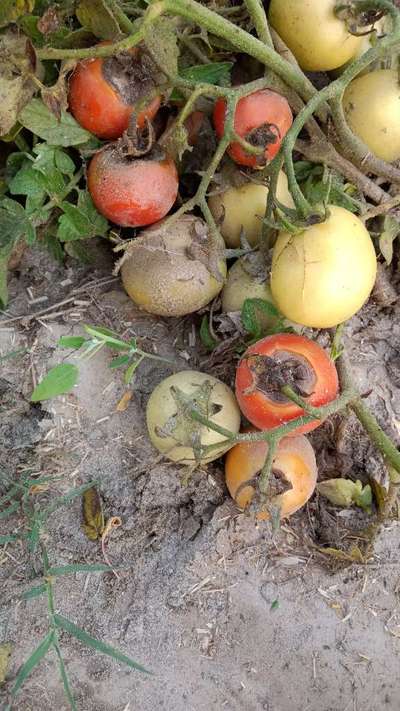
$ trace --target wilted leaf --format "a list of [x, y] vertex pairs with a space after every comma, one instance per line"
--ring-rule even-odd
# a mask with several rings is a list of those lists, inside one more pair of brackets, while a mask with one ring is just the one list
[[31, 396], [31, 401], [36, 402], [46, 400], [62, 394], [68, 393], [74, 386], [78, 379], [79, 372], [77, 366], [65, 363], [56, 366], [50, 370], [40, 383], [35, 388]]
[[118, 23], [111, 10], [103, 0], [81, 0], [76, 10], [76, 15], [82, 26], [88, 29], [97, 37], [101, 39], [113, 40], [118, 37], [121, 33]]
[[94, 541], [101, 537], [104, 530], [104, 518], [101, 501], [98, 491], [95, 487], [92, 487], [85, 491], [82, 497], [82, 501], [83, 529], [86, 535], [89, 539]]
[[374, 497], [378, 511], [380, 512], [384, 509], [388, 494], [388, 489], [375, 479], [371, 479], [371, 500], [372, 498], [372, 491], [374, 496]]
[[330, 501], [334, 505], [347, 508], [354, 504], [365, 509], [369, 509], [372, 502], [372, 494], [370, 485], [363, 486], [359, 479], [355, 482], [351, 480], [342, 478], [336, 478], [321, 482], [316, 486], [319, 493]]
[[60, 28], [61, 21], [56, 8], [49, 6], [43, 15], [38, 21], [37, 25], [38, 29], [41, 33], [45, 35], [50, 34], [54, 32]]
[[4, 682], [7, 674], [12, 647], [11, 643], [4, 643], [0, 645], [0, 687]]
[[30, 13], [33, 11], [35, 4], [35, 0], [2, 0], [0, 7], [0, 27], [3, 27], [17, 20], [22, 16]]
[[387, 264], [390, 265], [393, 258], [393, 243], [400, 233], [400, 223], [398, 219], [391, 215], [387, 215], [384, 220], [382, 232], [379, 239], [379, 248]]
[[188, 142], [188, 133], [185, 127], [186, 126], [174, 124], [163, 136], [162, 141], [162, 145], [168, 155], [177, 161], [180, 161], [185, 151], [192, 150]]
[[61, 112], [61, 119], [58, 121], [54, 115], [42, 101], [38, 99], [32, 99], [24, 108], [19, 115], [18, 119], [21, 124], [32, 132], [52, 145], [67, 147], [82, 144], [86, 142], [91, 138], [91, 134], [80, 126], [75, 120], [71, 114], [64, 111]]
[[122, 397], [118, 403], [116, 407], [116, 411], [119, 412], [125, 412], [128, 407], [133, 394], [131, 390], [127, 390]]
[[160, 17], [146, 27], [146, 31], [144, 39], [147, 49], [160, 70], [168, 77], [175, 76], [178, 72], [178, 62], [179, 52], [175, 30], [175, 24], [169, 19], [164, 17]]
[[320, 553], [337, 559], [342, 561], [354, 563], [353, 562], [364, 564], [365, 562], [365, 558], [362, 553], [358, 546], [353, 546], [348, 552], [338, 549], [332, 547], [320, 548], [317, 549]]
[[19, 112], [31, 98], [35, 91], [35, 85], [32, 80], [33, 75], [35, 59], [30, 50], [32, 46], [26, 37], [10, 32], [0, 36], [0, 136], [8, 133], [16, 123]]

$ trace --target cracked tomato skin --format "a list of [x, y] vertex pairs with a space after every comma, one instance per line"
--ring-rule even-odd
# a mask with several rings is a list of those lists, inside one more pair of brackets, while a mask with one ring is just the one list
[[[282, 439], [279, 444], [273, 460], [273, 470], [280, 471], [292, 488], [273, 498], [271, 503], [280, 507], [280, 518], [287, 518], [301, 508], [310, 498], [315, 490], [318, 472], [314, 451], [306, 437], [301, 435]], [[227, 454], [225, 460], [225, 474], [226, 484], [230, 494], [240, 508], [245, 509], [249, 506], [254, 496], [254, 480], [261, 471], [268, 452], [268, 443], [261, 441], [256, 442], [245, 442], [235, 445]], [[265, 520], [269, 518], [269, 512], [262, 510], [255, 514], [259, 520]]]
[[[316, 342], [296, 334], [284, 333], [267, 337], [250, 346], [241, 359], [236, 372], [236, 395], [241, 411], [252, 424], [261, 430], [265, 430], [277, 427], [306, 414], [303, 409], [291, 401], [278, 402], [256, 387], [256, 380], [254, 372], [251, 368], [251, 362], [256, 363], [254, 356], [265, 356], [273, 359], [278, 353], [293, 357], [299, 357], [310, 369], [312, 376], [312, 391], [309, 396], [303, 395], [303, 399], [312, 406], [317, 407], [327, 404], [336, 398], [338, 393], [338, 376], [334, 363], [322, 348]], [[310, 432], [321, 424], [320, 420], [315, 420], [294, 430], [289, 436]], [[270, 367], [267, 363], [266, 370]]]
[[108, 219], [118, 225], [128, 227], [139, 227], [152, 224], [165, 217], [175, 202], [178, 191], [178, 176], [175, 164], [171, 158], [163, 156], [159, 158], [138, 158], [130, 159], [119, 156], [117, 150], [111, 145], [97, 152], [92, 159], [88, 169], [87, 180], [88, 188], [97, 210]]
[[[234, 130], [242, 138], [249, 141], [249, 134], [266, 124], [271, 126], [270, 130], [276, 138], [275, 142], [266, 143], [264, 154], [256, 155], [246, 152], [238, 142], [232, 142], [228, 149], [229, 155], [237, 164], [255, 168], [262, 167], [278, 153], [283, 139], [293, 122], [292, 112], [286, 98], [273, 91], [267, 89], [260, 90], [241, 98], [237, 103], [234, 120]], [[213, 116], [214, 126], [218, 137], [221, 138], [224, 132], [226, 113], [226, 100], [220, 97], [215, 104]]]
[[[103, 72], [104, 58], [95, 58], [82, 61], [78, 63], [70, 78], [68, 99], [70, 111], [81, 126], [102, 139], [115, 139], [121, 136], [128, 127], [130, 119], [135, 107], [118, 92], [106, 78]], [[146, 119], [152, 120], [160, 107], [161, 97], [156, 95], [137, 113], [137, 124], [140, 129], [144, 126]]]

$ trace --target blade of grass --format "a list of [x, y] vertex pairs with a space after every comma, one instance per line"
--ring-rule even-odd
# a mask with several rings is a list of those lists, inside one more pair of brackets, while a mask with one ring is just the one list
[[65, 665], [58, 642], [59, 641], [55, 640], [54, 645], [59, 661], [59, 666], [60, 674], [63, 684], [65, 693], [69, 703], [72, 711], [77, 711], [77, 706], [76, 706], [68, 676]]
[[18, 538], [18, 536], [9, 534], [11, 535], [6, 535], [0, 536], [0, 545], [5, 545], [6, 543], [10, 543], [16, 541]]
[[102, 641], [91, 636], [82, 629], [70, 621], [59, 614], [54, 614], [54, 621], [56, 625], [73, 636], [84, 644], [98, 651], [111, 657], [117, 661], [121, 662], [134, 669], [148, 674], [152, 673], [123, 653]]
[[108, 565], [104, 564], [70, 564], [63, 566], [55, 566], [48, 569], [47, 574], [54, 577], [77, 573], [88, 572], [112, 572], [113, 568]]
[[1, 512], [0, 513], [0, 520], [5, 518], [9, 516], [16, 511], [20, 507], [20, 503], [17, 501], [13, 503], [8, 507], [8, 508]]
[[11, 691], [11, 698], [15, 698], [15, 697], [23, 684], [35, 667], [43, 658], [53, 643], [54, 637], [54, 630], [51, 630], [21, 667], [18, 673], [13, 687]]
[[45, 593], [46, 593], [47, 588], [46, 584], [41, 584], [43, 585], [36, 586], [23, 593], [21, 597], [22, 599], [27, 600], [37, 597]]

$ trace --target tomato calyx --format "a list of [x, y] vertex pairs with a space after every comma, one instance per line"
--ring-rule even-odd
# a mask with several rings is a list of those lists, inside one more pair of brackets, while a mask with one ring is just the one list
[[151, 153], [155, 143], [155, 132], [152, 122], [146, 117], [143, 127], [139, 127], [135, 113], [133, 113], [130, 119], [129, 126], [117, 143], [117, 149], [123, 158], [131, 158], [144, 157]]
[[213, 277], [218, 281], [223, 281], [224, 278], [220, 270], [220, 261], [223, 256], [223, 248], [210, 248], [209, 231], [208, 225], [200, 218], [193, 222], [190, 228], [191, 243], [186, 250], [186, 256], [190, 259], [201, 262]]
[[[334, 12], [337, 18], [345, 22], [348, 32], [354, 36], [359, 37], [369, 35], [376, 31], [374, 25], [386, 15], [386, 11], [372, 8], [360, 12], [356, 5], [352, 3], [344, 3], [336, 5]], [[367, 27], [367, 30], [360, 31], [360, 29]]]
[[117, 55], [106, 58], [102, 64], [102, 74], [107, 83], [109, 83], [126, 105], [135, 105], [142, 99], [153, 93], [156, 86], [155, 75], [155, 65], [151, 58], [143, 51], [135, 52], [124, 52]]
[[256, 391], [262, 392], [270, 401], [280, 404], [286, 404], [291, 401], [282, 391], [283, 386], [290, 386], [295, 393], [301, 397], [306, 398], [311, 397], [317, 379], [315, 371], [308, 360], [299, 354], [288, 351], [277, 351], [271, 356], [260, 354], [251, 354], [246, 358], [253, 380], [250, 386], [244, 391], [244, 395], [249, 395]]

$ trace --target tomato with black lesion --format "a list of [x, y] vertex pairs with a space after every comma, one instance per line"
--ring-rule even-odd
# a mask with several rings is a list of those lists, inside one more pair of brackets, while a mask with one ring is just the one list
[[135, 48], [121, 54], [105, 58], [95, 58], [79, 61], [69, 80], [69, 91], [68, 98], [70, 111], [81, 126], [102, 139], [115, 139], [120, 137], [127, 129], [133, 113], [139, 127], [144, 126], [145, 122], [154, 118], [161, 104], [161, 97], [157, 85], [157, 71], [153, 62], [147, 53], [141, 49]]
[[265, 520], [277, 513], [281, 519], [290, 516], [302, 507], [310, 498], [314, 492], [316, 486], [318, 471], [314, 451], [306, 437], [300, 436], [288, 437], [281, 440], [274, 456], [265, 499], [262, 498], [259, 489], [260, 475], [268, 453], [268, 443], [264, 441], [242, 442], [236, 445], [227, 453], [225, 461], [225, 474], [226, 484], [230, 494], [240, 508], [245, 510], [250, 508], [256, 511], [256, 518]]
[[[248, 348], [239, 364], [236, 375], [236, 395], [241, 409], [246, 418], [259, 429], [266, 430], [282, 425], [306, 414], [302, 408], [287, 397], [282, 391], [283, 386], [290, 386], [295, 393], [311, 406], [318, 407], [326, 404], [335, 399], [338, 393], [338, 375], [333, 361], [317, 343], [297, 334], [285, 333], [266, 337]], [[291, 435], [308, 432], [321, 425], [321, 420], [314, 420], [309, 423], [298, 427]]]
[[[260, 90], [241, 98], [237, 103], [234, 116], [234, 129], [236, 134], [253, 146], [260, 149], [260, 154], [253, 154], [248, 151], [237, 142], [233, 141], [228, 148], [228, 153], [235, 162], [241, 165], [256, 168], [261, 168], [278, 153], [283, 139], [292, 124], [293, 118], [290, 107], [285, 97], [268, 89]], [[224, 98], [219, 98], [214, 107], [213, 119], [216, 132], [219, 139], [223, 136], [225, 128], [227, 104]]]

